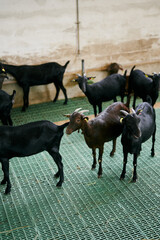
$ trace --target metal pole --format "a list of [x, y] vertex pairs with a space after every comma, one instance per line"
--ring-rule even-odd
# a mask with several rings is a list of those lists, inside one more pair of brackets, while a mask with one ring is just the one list
[[84, 63], [84, 59], [82, 59], [82, 76], [84, 76], [85, 72]]
[[77, 53], [80, 54], [80, 45], [79, 32], [79, 23], [80, 25], [79, 18], [79, 4], [78, 0], [76, 0], [76, 6], [77, 20], [76, 25], [77, 23]]

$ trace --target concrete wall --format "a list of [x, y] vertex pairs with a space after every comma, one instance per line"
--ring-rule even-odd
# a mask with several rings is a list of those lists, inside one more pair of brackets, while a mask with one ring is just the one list
[[[106, 75], [106, 72], [101, 71], [106, 64], [115, 61], [121, 64], [129, 70], [135, 64], [143, 70], [149, 73], [156, 71], [160, 71], [160, 33], [159, 29], [160, 17], [160, 0], [92, 0], [79, 0], [80, 40], [80, 54], [77, 54], [76, 0], [0, 0], [0, 20], [1, 24], [0, 39], [0, 59], [6, 60], [8, 63], [17, 65], [24, 64], [37, 64], [45, 62], [54, 61], [64, 64], [67, 60], [71, 60], [70, 64], [68, 65], [64, 79], [64, 84], [68, 90], [68, 97], [83, 96], [77, 85], [69, 83], [73, 77], [73, 73], [81, 71], [81, 58], [85, 59], [85, 69], [88, 74], [97, 76], [97, 81]], [[37, 103], [43, 101], [49, 101], [53, 99], [55, 94], [55, 88], [51, 85], [46, 86], [32, 87], [30, 94], [30, 103]], [[15, 106], [22, 105], [22, 90], [15, 84], [6, 84], [3, 89], [10, 93], [14, 87], [18, 92], [16, 98]], [[62, 92], [59, 98], [64, 98]]]

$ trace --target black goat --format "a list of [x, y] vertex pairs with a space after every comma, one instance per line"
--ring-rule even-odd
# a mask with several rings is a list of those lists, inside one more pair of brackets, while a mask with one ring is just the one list
[[9, 79], [8, 78], [8, 77], [5, 70], [1, 64], [0, 65], [0, 89], [2, 89], [2, 86], [5, 78]]
[[142, 99], [145, 103], [149, 97], [151, 98], [152, 102], [152, 106], [155, 104], [159, 94], [159, 86], [160, 74], [154, 74], [153, 76], [149, 75], [147, 75], [142, 71], [138, 69], [134, 70], [135, 66], [131, 69], [131, 72], [129, 78], [129, 84], [128, 95], [128, 99], [130, 99], [130, 95], [133, 90], [134, 95], [133, 106], [134, 109], [135, 108], [136, 100], [137, 97], [143, 98]]
[[12, 95], [10, 95], [4, 91], [2, 90], [0, 90], [0, 118], [2, 122], [3, 125], [11, 125], [12, 127], [13, 123], [11, 117], [11, 111], [14, 101], [14, 99], [16, 92], [14, 89]]
[[1, 90], [3, 83], [4, 79], [8, 77], [6, 73], [4, 68], [3, 68], [1, 64], [0, 67], [0, 118], [1, 120], [3, 125], [11, 125], [12, 127], [13, 123], [10, 115], [11, 114], [11, 110], [14, 102], [14, 98], [16, 91], [14, 90], [12, 95], [10, 95], [4, 91], [2, 90]]
[[116, 149], [116, 138], [122, 133], [123, 127], [120, 122], [120, 118], [123, 116], [120, 112], [120, 110], [123, 110], [128, 111], [128, 109], [123, 103], [117, 102], [112, 104], [97, 116], [93, 119], [88, 121], [88, 117], [82, 114], [87, 111], [89, 110], [83, 110], [79, 112], [77, 112], [81, 109], [77, 109], [71, 114], [64, 115], [70, 118], [70, 122], [66, 130], [66, 133], [69, 134], [77, 130], [82, 129], [82, 132], [84, 135], [85, 140], [88, 147], [92, 149], [93, 157], [93, 161], [92, 168], [93, 170], [96, 166], [96, 148], [100, 149], [99, 150], [99, 154], [98, 159], [99, 164], [98, 177], [101, 177], [102, 173], [102, 158], [104, 146], [104, 143], [113, 140], [113, 148], [109, 156], [113, 156]]
[[23, 65], [17, 66], [5, 64], [2, 64], [2, 65], [7, 73], [9, 73], [16, 79], [19, 86], [23, 88], [23, 104], [22, 111], [25, 111], [26, 109], [29, 105], [29, 91], [31, 86], [48, 84], [53, 82], [56, 88], [56, 95], [53, 101], [55, 102], [57, 100], [59, 93], [60, 89], [62, 90], [65, 97], [65, 101], [64, 104], [67, 104], [68, 99], [67, 96], [66, 90], [63, 85], [63, 76], [66, 68], [69, 62], [68, 60], [64, 66], [62, 66], [55, 62], [51, 62], [39, 65]]
[[136, 107], [135, 112], [132, 108], [132, 113], [130, 114], [127, 113], [129, 112], [121, 111], [125, 116], [121, 121], [123, 125], [124, 126], [121, 140], [123, 147], [123, 157], [124, 155], [123, 164], [123, 170], [120, 179], [124, 179], [125, 178], [127, 159], [128, 153], [132, 154], [134, 155], [133, 160], [133, 167], [134, 167], [132, 180], [135, 182], [137, 179], [137, 174], [136, 170], [137, 164], [137, 158], [140, 153], [142, 147], [142, 143], [146, 142], [152, 135], [152, 143], [151, 156], [153, 157], [155, 153], [154, 151], [155, 137], [156, 132], [155, 111], [152, 106], [148, 103], [147, 102], [143, 102]]
[[48, 121], [39, 121], [37, 122], [33, 122], [19, 126], [12, 127], [8, 126], [0, 126], [0, 137], [1, 141], [0, 146], [0, 161], [2, 164], [2, 169], [4, 173], [4, 177], [1, 184], [7, 184], [5, 192], [7, 195], [11, 190], [11, 185], [9, 175], [9, 159], [16, 157], [23, 157], [32, 155], [43, 151], [47, 151], [51, 155], [58, 167], [58, 171], [55, 175], [56, 178], [61, 177], [57, 185], [59, 188], [64, 180], [62, 158], [59, 152], [60, 143], [63, 135], [63, 130], [68, 124], [68, 122], [60, 126], [58, 126]]
[[93, 105], [94, 113], [95, 117], [97, 114], [97, 107], [96, 109], [97, 105], [99, 109], [99, 113], [102, 112], [102, 102], [104, 102], [112, 100], [115, 102], [117, 101], [117, 96], [121, 96], [121, 101], [123, 102], [125, 91], [126, 77], [126, 73], [127, 71], [126, 70], [124, 75], [125, 76], [123, 76], [119, 74], [113, 74], [109, 76], [98, 82], [94, 83], [90, 85], [87, 83], [88, 79], [86, 76], [81, 76], [79, 75], [77, 79], [74, 80], [77, 82], [78, 82], [80, 88], [87, 97], [91, 105]]

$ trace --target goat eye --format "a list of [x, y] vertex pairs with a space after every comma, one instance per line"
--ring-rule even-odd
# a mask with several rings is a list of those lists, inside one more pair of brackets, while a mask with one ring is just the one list
[[80, 123], [80, 120], [78, 119], [75, 121], [78, 123]]

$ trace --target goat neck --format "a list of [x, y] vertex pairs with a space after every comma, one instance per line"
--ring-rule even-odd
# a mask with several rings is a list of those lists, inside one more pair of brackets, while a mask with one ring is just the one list
[[10, 74], [14, 76], [12, 77], [16, 77], [17, 75], [17, 66], [13, 65], [3, 64], [3, 66], [5, 70], [5, 72]]
[[82, 132], [82, 134], [86, 135], [87, 137], [91, 135], [91, 128], [92, 130], [90, 123], [90, 121], [88, 121], [88, 118], [84, 118], [82, 122], [81, 128]]

